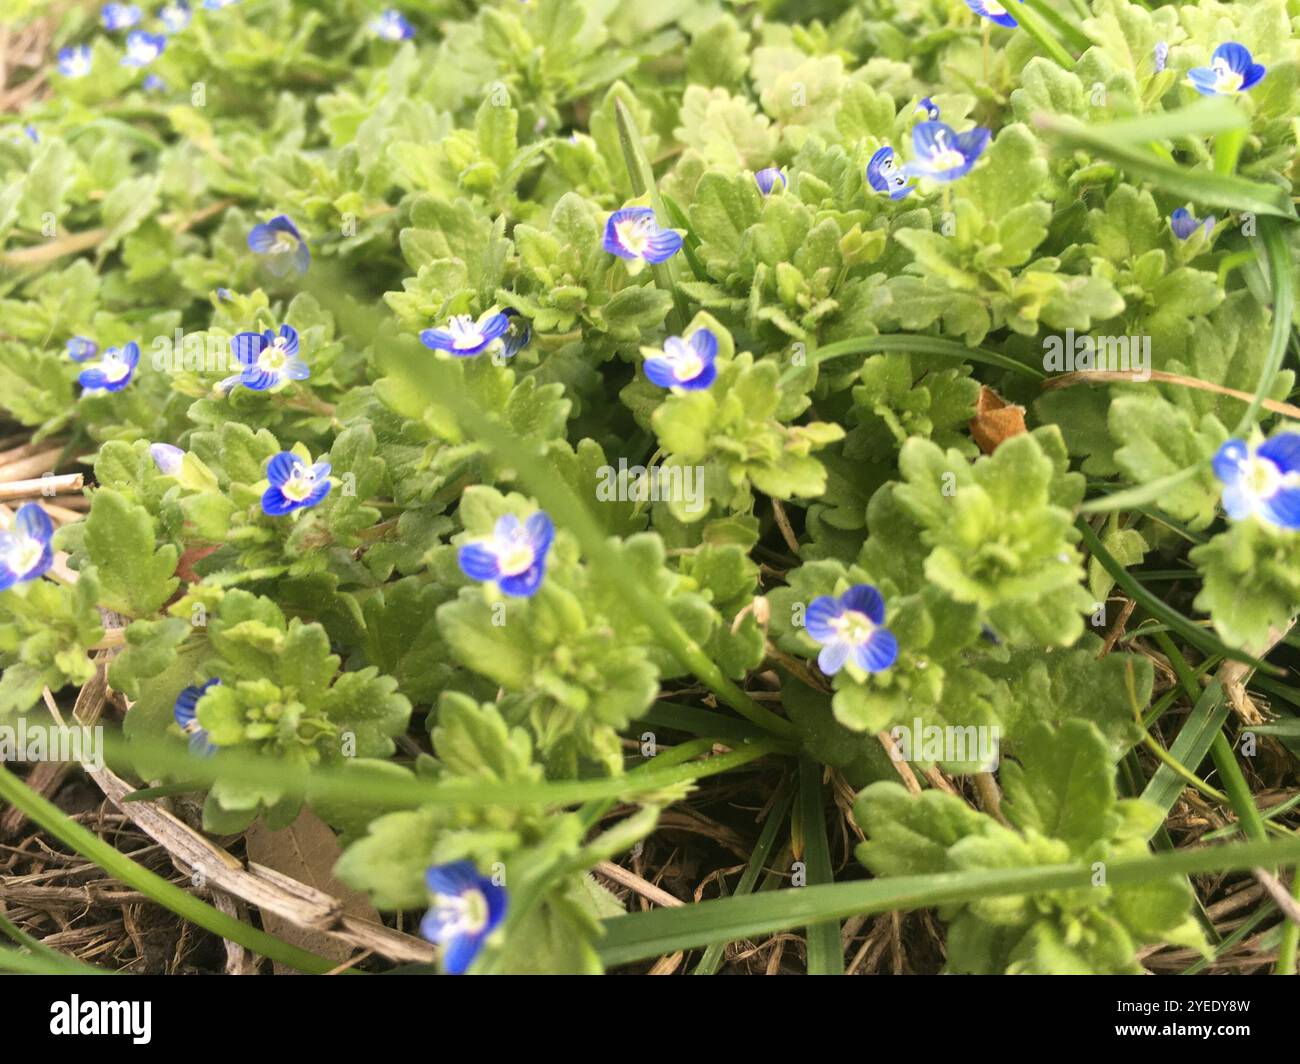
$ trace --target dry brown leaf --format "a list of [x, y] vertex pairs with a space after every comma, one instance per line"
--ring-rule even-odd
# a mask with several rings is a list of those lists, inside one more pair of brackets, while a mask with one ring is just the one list
[[1027, 432], [1024, 406], [1006, 403], [998, 393], [986, 385], [982, 385], [977, 402], [975, 417], [968, 423], [971, 435], [984, 454], [992, 454], [998, 445], [1008, 438]]
[[[286, 828], [273, 832], [260, 819], [245, 833], [248, 861], [274, 870], [336, 898], [346, 915], [380, 924], [380, 916], [363, 894], [345, 886], [333, 877], [332, 870], [342, 851], [333, 830], [305, 806], [296, 820]], [[323, 932], [301, 926], [263, 909], [262, 918], [266, 930], [275, 936], [313, 953], [343, 962], [349, 959], [353, 951], [335, 937]], [[294, 970], [275, 964], [276, 974], [295, 974]]]

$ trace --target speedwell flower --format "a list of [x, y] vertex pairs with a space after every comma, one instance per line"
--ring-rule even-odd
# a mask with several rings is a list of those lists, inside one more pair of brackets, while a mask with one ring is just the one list
[[84, 362], [94, 357], [98, 351], [98, 344], [93, 340], [75, 335], [67, 341], [67, 351], [70, 358], [77, 362]]
[[959, 135], [943, 122], [926, 121], [917, 124], [913, 129], [914, 160], [903, 168], [903, 173], [908, 176], [926, 177], [941, 182], [951, 182], [968, 173], [987, 146], [991, 133], [986, 127], [975, 127]]
[[444, 350], [458, 357], [469, 357], [479, 354], [506, 332], [510, 325], [510, 315], [503, 312], [489, 312], [476, 320], [470, 315], [457, 315], [450, 318], [443, 328], [422, 330], [420, 340], [427, 347], [434, 350]]
[[967, 6], [978, 15], [1004, 27], [1017, 27], [1017, 21], [998, 0], [966, 0]]
[[544, 574], [546, 558], [554, 536], [553, 522], [545, 511], [538, 511], [521, 523], [514, 514], [505, 514], [497, 520], [491, 537], [485, 540], [460, 546], [457, 560], [464, 574], [474, 580], [496, 582], [503, 593], [517, 597], [530, 597], [538, 590]]
[[674, 230], [661, 228], [656, 219], [653, 209], [647, 206], [622, 208], [612, 213], [607, 222], [603, 240], [603, 250], [626, 260], [633, 260], [638, 270], [643, 263], [655, 264], [665, 261], [677, 253], [683, 245], [682, 236]]
[[220, 683], [219, 679], [213, 678], [200, 685], [192, 685], [183, 689], [175, 700], [173, 714], [176, 722], [189, 737], [189, 750], [195, 755], [204, 757], [211, 756], [216, 749], [209, 740], [209, 734], [206, 729], [202, 728], [197, 719], [197, 705], [202, 696], [211, 687]]
[[1188, 71], [1188, 82], [1202, 95], [1230, 95], [1250, 89], [1265, 76], [1266, 68], [1263, 64], [1255, 63], [1249, 50], [1237, 42], [1226, 42], [1214, 50], [1209, 67], [1194, 67]]
[[159, 471], [168, 476], [173, 476], [180, 470], [185, 452], [179, 447], [164, 443], [155, 443], [150, 445], [149, 450], [150, 455]]
[[1230, 439], [1220, 447], [1213, 460], [1214, 474], [1223, 483], [1222, 504], [1229, 517], [1241, 521], [1255, 514], [1268, 523], [1289, 530], [1300, 529], [1300, 433], [1282, 433], [1253, 446], [1240, 439]]
[[760, 191], [765, 196], [771, 195], [778, 184], [784, 190], [788, 184], [786, 176], [781, 170], [775, 167], [767, 167], [755, 173], [755, 180]]
[[698, 328], [688, 338], [668, 337], [661, 353], [646, 356], [645, 371], [647, 378], [660, 387], [699, 390], [709, 387], [717, 376], [716, 360], [718, 348], [717, 339], [713, 332], [706, 328]]
[[394, 9], [387, 9], [369, 23], [369, 28], [374, 35], [384, 40], [391, 41], [397, 41], [409, 39], [414, 36], [414, 28], [404, 17], [401, 12]]
[[923, 116], [925, 120], [934, 121], [938, 121], [941, 116], [941, 111], [933, 99], [927, 96], [921, 99], [915, 108], [915, 112]]
[[190, 24], [192, 16], [188, 3], [184, 0], [172, 0], [158, 10], [158, 18], [162, 21], [167, 32], [174, 34], [184, 30]]
[[529, 345], [531, 338], [531, 323], [514, 308], [508, 307], [501, 312], [508, 317], [508, 326], [506, 331], [498, 341], [501, 345], [500, 354], [501, 359], [509, 359]]
[[207, 10], [221, 10], [238, 2], [238, 0], [203, 0], [203, 8]]
[[57, 62], [60, 73], [67, 78], [74, 79], [86, 76], [92, 71], [92, 56], [90, 47], [84, 44], [73, 47], [66, 47], [60, 50]]
[[310, 253], [305, 241], [296, 227], [286, 215], [279, 215], [265, 223], [254, 226], [247, 238], [249, 247], [258, 254], [267, 256], [269, 269], [277, 276], [284, 276], [291, 264], [300, 273], [305, 273], [310, 263]]
[[90, 367], [81, 371], [78, 377], [78, 382], [84, 389], [117, 392], [125, 388], [132, 378], [140, 357], [140, 350], [138, 344], [132, 341], [120, 349], [116, 347], [109, 348], [98, 362]]
[[472, 862], [464, 860], [427, 868], [426, 884], [432, 895], [432, 905], [420, 923], [421, 936], [443, 948], [442, 963], [447, 974], [459, 975], [466, 971], [480, 952], [486, 939], [502, 921], [506, 913], [508, 900], [505, 888], [480, 875]]
[[1208, 238], [1215, 225], [1215, 220], [1214, 216], [1208, 216], [1203, 220], [1198, 220], [1187, 208], [1178, 208], [1171, 213], [1170, 220], [1171, 229], [1180, 240], [1188, 240], [1199, 228], [1203, 228]]
[[221, 390], [227, 391], [239, 384], [257, 392], [274, 389], [291, 380], [305, 380], [311, 375], [308, 366], [299, 356], [299, 336], [291, 326], [283, 324], [277, 334], [269, 329], [262, 332], [241, 332], [230, 340], [231, 352], [243, 368], [240, 373], [221, 382]]
[[142, 88], [148, 92], [163, 92], [166, 88], [166, 84], [162, 78], [155, 74], [151, 74], [147, 75], [142, 84]]
[[882, 626], [885, 616], [885, 605], [879, 591], [870, 585], [858, 584], [838, 597], [820, 596], [809, 604], [806, 614], [806, 631], [822, 646], [817, 663], [824, 674], [834, 675], [849, 661], [865, 672], [878, 672], [888, 668], [896, 661], [899, 646], [892, 632]]
[[120, 65], [138, 68], [146, 67], [162, 54], [166, 46], [166, 36], [159, 34], [154, 34], [137, 30], [128, 35], [126, 43], [126, 52]]
[[108, 3], [101, 9], [101, 16], [105, 31], [114, 32], [137, 25], [143, 17], [141, 10], [138, 6], [119, 3]]
[[1158, 41], [1154, 48], [1153, 57], [1154, 71], [1157, 73], [1163, 72], [1167, 65], [1170, 48], [1167, 42], [1163, 41]]
[[0, 532], [0, 590], [5, 590], [16, 584], [36, 579], [51, 567], [53, 560], [51, 541], [53, 526], [49, 517], [38, 504], [29, 502], [22, 505], [17, 511], [12, 528]]
[[298, 509], [314, 507], [324, 499], [331, 489], [329, 475], [332, 467], [327, 461], [310, 465], [293, 452], [281, 452], [270, 459], [267, 469], [269, 486], [263, 494], [261, 504], [263, 511], [270, 516], [281, 516]]
[[868, 162], [866, 173], [868, 184], [877, 192], [888, 195], [891, 199], [898, 200], [906, 197], [913, 189], [909, 179], [897, 165], [893, 148], [886, 146], [877, 150]]

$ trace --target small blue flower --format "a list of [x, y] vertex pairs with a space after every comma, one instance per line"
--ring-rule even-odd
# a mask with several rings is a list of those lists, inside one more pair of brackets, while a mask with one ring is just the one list
[[113, 32], [129, 28], [138, 24], [143, 17], [141, 10], [138, 6], [119, 3], [109, 3], [104, 6], [101, 11], [102, 22], [106, 31]]
[[882, 626], [885, 618], [885, 604], [878, 590], [870, 585], [860, 584], [851, 588], [838, 598], [822, 595], [809, 603], [805, 619], [807, 633], [822, 646], [818, 659], [819, 668], [827, 675], [834, 675], [849, 661], [864, 672], [880, 672], [892, 666], [898, 657], [898, 644], [892, 632]]
[[70, 79], [85, 77], [92, 71], [92, 56], [90, 47], [85, 44], [72, 47], [64, 47], [58, 54], [58, 69], [63, 76]]
[[1238, 439], [1230, 439], [1217, 451], [1212, 463], [1215, 475], [1223, 484], [1222, 501], [1225, 512], [1234, 520], [1244, 520], [1255, 514], [1268, 523], [1289, 530], [1300, 529], [1300, 433], [1281, 433], [1255, 446]]
[[877, 150], [870, 159], [866, 169], [867, 182], [875, 191], [887, 195], [895, 201], [904, 198], [913, 190], [913, 186], [903, 172], [897, 165], [893, 148], [886, 146]]
[[310, 263], [310, 253], [306, 243], [298, 230], [286, 215], [278, 215], [266, 223], [254, 226], [248, 236], [248, 245], [255, 253], [268, 256], [268, 266], [276, 277], [285, 275], [291, 264], [300, 273], [306, 272]]
[[148, 66], [164, 52], [166, 45], [166, 37], [160, 34], [151, 34], [146, 31], [136, 30], [127, 35], [126, 52], [120, 65], [138, 68]]
[[78, 382], [84, 389], [117, 392], [123, 390], [132, 378], [140, 357], [140, 350], [138, 344], [132, 341], [123, 348], [112, 347], [108, 349], [98, 363], [80, 372]]
[[536, 592], [543, 579], [546, 559], [554, 534], [553, 522], [545, 511], [537, 511], [522, 524], [514, 514], [506, 514], [499, 518], [489, 539], [460, 546], [457, 560], [464, 574], [474, 580], [496, 582], [503, 593], [517, 597], [530, 597]]
[[202, 5], [205, 10], [221, 10], [238, 2], [238, 0], [204, 0]]
[[213, 678], [200, 685], [191, 685], [183, 689], [175, 700], [173, 714], [176, 722], [189, 737], [189, 748], [191, 753], [201, 757], [210, 757], [217, 749], [209, 740], [209, 733], [197, 721], [197, 704], [210, 687], [220, 684], [220, 679]]
[[1255, 63], [1249, 50], [1237, 42], [1226, 42], [1214, 50], [1209, 67], [1195, 67], [1188, 71], [1188, 82], [1202, 95], [1230, 95], [1249, 90], [1265, 76], [1266, 68], [1263, 64]]
[[5, 590], [19, 583], [37, 579], [51, 567], [53, 560], [52, 538], [53, 526], [49, 517], [38, 504], [30, 502], [22, 505], [17, 511], [12, 528], [0, 532], [0, 590]]
[[467, 970], [480, 952], [487, 937], [500, 925], [507, 911], [508, 897], [505, 888], [480, 875], [472, 862], [464, 860], [427, 868], [426, 883], [432, 895], [432, 905], [420, 923], [421, 936], [443, 948], [442, 965], [447, 974], [460, 975]]
[[699, 390], [709, 387], [717, 377], [716, 359], [718, 350], [717, 337], [708, 328], [698, 328], [688, 338], [670, 337], [666, 339], [662, 352], [646, 357], [644, 368], [647, 378], [660, 387]]
[[789, 185], [785, 174], [779, 169], [775, 167], [768, 167], [755, 173], [755, 179], [760, 192], [765, 196], [771, 195], [779, 183], [783, 190]]
[[1166, 68], [1170, 49], [1168, 43], [1164, 41], [1160, 41], [1155, 44], [1153, 56], [1154, 70], [1157, 73], [1163, 72]]
[[270, 459], [267, 469], [268, 487], [262, 496], [261, 507], [268, 516], [281, 516], [297, 509], [314, 507], [324, 499], [331, 489], [329, 477], [331, 466], [327, 461], [309, 465], [294, 453], [282, 451]]
[[998, 0], [966, 0], [967, 6], [978, 15], [1004, 27], [1017, 27], [1017, 21]]
[[186, 0], [172, 0], [157, 11], [158, 17], [162, 22], [167, 32], [173, 34], [178, 33], [187, 28], [193, 16]]
[[387, 9], [369, 23], [369, 28], [374, 35], [384, 40], [391, 41], [399, 41], [409, 39], [414, 36], [414, 28], [404, 17], [401, 12], [395, 9]]
[[241, 332], [230, 340], [231, 352], [243, 368], [240, 373], [221, 382], [219, 389], [226, 393], [238, 384], [258, 392], [276, 389], [292, 380], [306, 380], [310, 375], [309, 367], [299, 356], [299, 338], [296, 330], [284, 323], [277, 334], [269, 329], [262, 332]]
[[495, 341], [506, 333], [511, 323], [509, 314], [502, 312], [491, 312], [476, 320], [470, 315], [454, 315], [443, 328], [422, 330], [420, 340], [425, 346], [435, 350], [444, 350], [458, 357], [469, 357], [479, 354]]
[[501, 345], [500, 358], [509, 359], [528, 346], [531, 340], [531, 323], [513, 308], [507, 307], [502, 312], [510, 320], [506, 331], [499, 341]]
[[[977, 127], [957, 135], [946, 123], [927, 121], [917, 124], [913, 129], [914, 160], [902, 169], [905, 175], [923, 177], [942, 182], [950, 182], [967, 174], [988, 145], [991, 134], [987, 128]], [[1014, 175], [1006, 175], [1010, 181]]]
[[656, 264], [666, 261], [681, 249], [683, 242], [682, 236], [674, 230], [660, 228], [652, 208], [639, 206], [622, 208], [612, 213], [606, 224], [603, 240], [603, 247], [605, 251], [625, 260], [632, 260], [635, 266], [634, 273], [644, 264]]
[[79, 363], [84, 362], [94, 357], [98, 351], [98, 344], [93, 340], [75, 335], [67, 341], [67, 353], [72, 360]]
[[39, 135], [35, 127], [30, 124], [24, 124], [23, 131], [32, 142], [33, 143], [39, 143], [40, 139]]
[[181, 448], [170, 444], [162, 443], [155, 443], [150, 445], [149, 450], [150, 455], [159, 471], [168, 476], [174, 476], [179, 472], [185, 453]]
[[162, 92], [166, 90], [166, 85], [162, 78], [155, 74], [151, 74], [147, 75], [142, 84], [143, 89], [148, 92]]
[[921, 115], [924, 120], [935, 121], [939, 120], [941, 116], [941, 111], [933, 99], [927, 96], [921, 99], [915, 108], [915, 112]]
[[215, 292], [216, 297], [219, 301], [228, 302], [233, 300], [233, 296], [229, 289], [222, 287], [218, 287]]
[[1173, 231], [1178, 238], [1185, 241], [1193, 235], [1199, 227], [1203, 229], [1207, 237], [1211, 234], [1215, 225], [1215, 220], [1214, 216], [1208, 216], [1203, 220], [1198, 220], [1187, 208], [1178, 208], [1171, 213], [1170, 224]]

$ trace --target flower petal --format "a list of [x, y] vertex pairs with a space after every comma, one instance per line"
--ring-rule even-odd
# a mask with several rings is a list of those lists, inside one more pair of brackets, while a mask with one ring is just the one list
[[885, 605], [882, 597], [875, 587], [865, 584], [860, 584], [854, 586], [844, 593], [839, 600], [842, 607], [865, 614], [875, 624], [882, 624], [885, 617]]

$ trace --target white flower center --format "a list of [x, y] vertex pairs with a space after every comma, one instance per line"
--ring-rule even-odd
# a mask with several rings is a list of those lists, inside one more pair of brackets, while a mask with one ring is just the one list
[[31, 571], [39, 562], [44, 552], [44, 544], [28, 535], [21, 533], [14, 533], [5, 553], [5, 560], [8, 567], [15, 573], [21, 576]]
[[280, 488], [285, 497], [294, 502], [301, 502], [308, 498], [316, 486], [316, 477], [313, 470], [299, 463], [295, 465], [292, 474]]
[[988, 14], [992, 16], [1000, 16], [1007, 14], [1007, 9], [996, 0], [985, 0], [985, 7]]
[[839, 637], [854, 646], [859, 646], [865, 643], [875, 630], [876, 626], [867, 616], [859, 611], [847, 610], [832, 622], [831, 626], [836, 632]]
[[615, 227], [619, 241], [625, 249], [635, 255], [642, 256], [652, 235], [652, 227], [649, 219], [643, 217], [616, 223]]
[[287, 360], [286, 341], [284, 337], [275, 337], [277, 338], [260, 353], [257, 364], [259, 369], [270, 372], [275, 372], [281, 369]]
[[525, 572], [534, 564], [535, 552], [529, 542], [521, 536], [517, 538], [510, 538], [497, 543], [496, 550], [498, 567], [504, 576], [515, 576]]
[[448, 938], [464, 934], [476, 934], [486, 927], [489, 917], [489, 909], [487, 901], [482, 892], [476, 888], [457, 895], [434, 894], [434, 905], [442, 919], [444, 933]]
[[131, 371], [131, 366], [124, 360], [118, 356], [107, 356], [101, 364], [101, 370], [108, 381], [115, 383], [127, 377]]
[[1269, 459], [1257, 455], [1245, 459], [1241, 465], [1241, 480], [1244, 488], [1251, 496], [1262, 500], [1269, 499], [1284, 487], [1295, 487], [1300, 480], [1300, 474], [1293, 473], [1284, 475], [1277, 465]]
[[946, 131], [940, 130], [935, 135], [935, 144], [934, 149], [929, 159], [930, 167], [937, 172], [944, 172], [961, 167], [965, 162], [965, 158], [960, 151], [948, 144]]
[[446, 330], [453, 336], [453, 346], [459, 350], [472, 349], [481, 345], [484, 340], [483, 332], [471, 316], [467, 315], [454, 316], [449, 322]]
[[1244, 79], [1244, 75], [1233, 71], [1225, 59], [1220, 58], [1213, 61], [1212, 66], [1216, 76], [1215, 85], [1216, 91], [1222, 94], [1229, 94], [1238, 92]]

